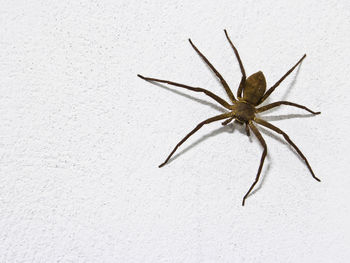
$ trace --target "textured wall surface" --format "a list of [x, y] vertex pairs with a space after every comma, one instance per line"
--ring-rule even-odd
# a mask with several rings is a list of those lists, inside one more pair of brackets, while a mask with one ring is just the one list
[[[350, 5], [348, 0], [271, 1], [38, 1], [1, 0], [0, 8], [0, 262], [350, 262], [350, 245], [349, 105]], [[245, 136], [244, 128], [238, 125], [221, 126], [219, 122], [204, 127], [183, 145], [169, 164], [161, 169], [157, 167], [180, 139], [201, 121], [223, 111], [207, 96], [173, 87], [162, 87], [140, 80], [135, 74], [166, 79], [209, 89], [227, 100], [223, 88], [187, 42], [189, 37], [217, 68], [235, 92], [241, 76], [238, 64], [223, 32], [225, 27], [239, 51], [248, 75], [262, 69], [270, 87], [306, 52], [307, 57], [299, 68], [281, 84], [268, 101], [287, 100], [306, 105], [322, 114], [314, 117], [297, 108], [285, 106], [262, 114], [264, 118], [287, 132], [308, 158], [321, 183], [314, 180], [303, 162], [282, 137], [261, 128], [268, 146], [268, 154], [260, 183], [243, 208], [240, 201], [255, 178], [262, 150], [257, 138]]]

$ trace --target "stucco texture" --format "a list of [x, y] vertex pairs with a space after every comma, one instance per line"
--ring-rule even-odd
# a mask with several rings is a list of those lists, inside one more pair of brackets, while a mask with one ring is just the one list
[[[1, 0], [0, 8], [0, 262], [240, 262], [350, 262], [350, 245], [349, 105], [350, 5], [348, 0], [272, 1], [48, 1]], [[203, 127], [182, 146], [168, 165], [158, 168], [178, 141], [201, 121], [221, 113], [223, 109], [207, 96], [174, 87], [155, 85], [138, 78], [137, 74], [175, 81], [208, 89], [227, 100], [227, 96], [216, 77], [197, 55], [188, 42], [189, 37], [215, 66], [235, 93], [242, 75], [233, 52], [224, 35], [225, 28], [239, 51], [248, 76], [261, 69], [270, 87], [306, 53], [306, 59], [272, 94], [266, 103], [286, 99], [323, 113], [315, 117], [300, 109], [286, 106], [261, 114], [264, 119], [283, 129], [305, 154], [321, 183], [314, 180], [303, 161], [281, 136], [260, 127], [269, 149], [260, 183], [242, 208], [242, 198], [254, 180], [259, 164], [262, 148], [255, 136], [247, 137], [244, 128], [237, 124], [224, 127], [218, 122]]]

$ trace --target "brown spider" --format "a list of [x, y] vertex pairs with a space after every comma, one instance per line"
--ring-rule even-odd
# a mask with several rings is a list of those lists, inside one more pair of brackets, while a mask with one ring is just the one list
[[256, 107], [266, 100], [268, 97], [279, 85], [302, 61], [306, 56], [306, 54], [279, 80], [269, 89], [266, 92], [266, 82], [264, 74], [260, 71], [255, 73], [247, 78], [241, 59], [237, 50], [231, 41], [225, 29], [224, 31], [227, 39], [232, 47], [239, 64], [242, 76], [238, 90], [236, 99], [227, 83], [221, 75], [201, 52], [197, 48], [189, 38], [189, 42], [198, 54], [206, 63], [219, 79], [233, 105], [228, 103], [223, 99], [211, 92], [205, 89], [197, 87], [193, 87], [170, 81], [144, 77], [140, 75], [137, 76], [147, 81], [164, 83], [194, 91], [204, 93], [229, 110], [229, 112], [215, 116], [201, 122], [178, 143], [163, 163], [158, 167], [163, 167], [168, 161], [178, 148], [181, 145], [192, 135], [204, 125], [216, 121], [226, 119], [221, 125], [226, 125], [234, 120], [241, 124], [245, 124], [246, 133], [249, 137], [250, 133], [250, 128], [260, 142], [264, 149], [262, 154], [260, 163], [255, 180], [243, 198], [242, 205], [244, 206], [246, 199], [259, 180], [262, 169], [267, 152], [267, 146], [260, 132], [253, 123], [257, 123], [282, 135], [287, 142], [293, 147], [305, 162], [314, 179], [320, 181], [315, 175], [306, 157], [292, 141], [287, 134], [272, 124], [257, 117], [255, 113], [260, 113], [281, 105], [288, 105], [303, 109], [313, 114], [320, 114], [320, 112], [315, 112], [302, 105], [286, 101], [279, 101], [257, 108]]

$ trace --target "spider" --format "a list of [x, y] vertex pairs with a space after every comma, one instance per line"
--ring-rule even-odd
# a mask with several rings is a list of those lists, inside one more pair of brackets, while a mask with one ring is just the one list
[[212, 117], [201, 122], [179, 142], [165, 160], [159, 167], [163, 167], [169, 160], [180, 146], [191, 136], [206, 124], [226, 119], [221, 125], [227, 125], [233, 120], [241, 124], [244, 124], [247, 136], [250, 136], [250, 129], [259, 141], [263, 148], [262, 154], [255, 180], [252, 184], [243, 198], [242, 203], [243, 207], [246, 199], [252, 191], [259, 180], [266, 155], [267, 155], [267, 146], [263, 137], [254, 123], [261, 125], [283, 136], [286, 141], [295, 149], [298, 154], [304, 161], [314, 179], [320, 182], [320, 179], [316, 177], [307, 159], [285, 132], [268, 122], [257, 117], [257, 114], [282, 105], [287, 105], [303, 109], [315, 115], [320, 114], [320, 112], [315, 112], [304, 106], [288, 101], [278, 101], [264, 106], [256, 107], [264, 102], [288, 75], [302, 62], [306, 55], [305, 53], [298, 62], [289, 70], [270, 88], [266, 92], [266, 82], [264, 74], [260, 70], [247, 78], [243, 64], [236, 48], [233, 44], [226, 30], [224, 30], [227, 39], [234, 52], [239, 64], [242, 76], [237, 92], [237, 100], [229, 86], [222, 76], [202, 53], [197, 48], [189, 38], [189, 42], [196, 52], [204, 61], [215, 74], [220, 81], [230, 100], [230, 103], [221, 98], [210, 91], [199, 87], [194, 87], [166, 80], [146, 77], [139, 75], [137, 76], [147, 81], [164, 83], [196, 92], [202, 92], [227, 109], [228, 112]]

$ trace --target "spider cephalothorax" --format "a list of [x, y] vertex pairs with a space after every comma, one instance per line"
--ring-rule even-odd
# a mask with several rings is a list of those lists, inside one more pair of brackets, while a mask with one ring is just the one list
[[243, 198], [242, 205], [244, 205], [246, 199], [258, 181], [260, 177], [261, 172], [267, 152], [267, 146], [261, 134], [254, 124], [257, 123], [282, 135], [287, 142], [296, 150], [299, 155], [305, 162], [314, 179], [320, 181], [315, 175], [306, 158], [296, 145], [292, 142], [287, 134], [272, 124], [257, 117], [256, 114], [281, 105], [287, 105], [297, 107], [305, 110], [313, 114], [320, 114], [320, 112], [315, 112], [302, 105], [286, 101], [279, 101], [257, 108], [257, 106], [264, 102], [267, 98], [275, 89], [302, 61], [307, 56], [305, 55], [278, 81], [270, 88], [266, 92], [266, 82], [264, 74], [260, 71], [253, 74], [247, 78], [243, 65], [237, 50], [231, 41], [225, 29], [224, 31], [227, 39], [233, 49], [240, 66], [242, 77], [237, 93], [237, 99], [236, 99], [227, 83], [221, 75], [201, 52], [197, 48], [189, 38], [189, 42], [198, 54], [207, 64], [216, 75], [224, 88], [231, 102], [232, 103], [228, 103], [223, 99], [208, 90], [197, 87], [193, 87], [175, 82], [145, 77], [138, 75], [141, 78], [148, 81], [164, 83], [198, 92], [202, 92], [209, 96], [228, 110], [228, 112], [218, 115], [201, 122], [175, 146], [173, 150], [166, 159], [159, 167], [164, 166], [175, 152], [179, 146], [204, 125], [215, 121], [226, 120], [221, 124], [226, 125], [233, 120], [246, 125], [246, 130], [248, 137], [250, 134], [250, 130], [254, 133], [264, 148], [255, 181], [253, 183]]

